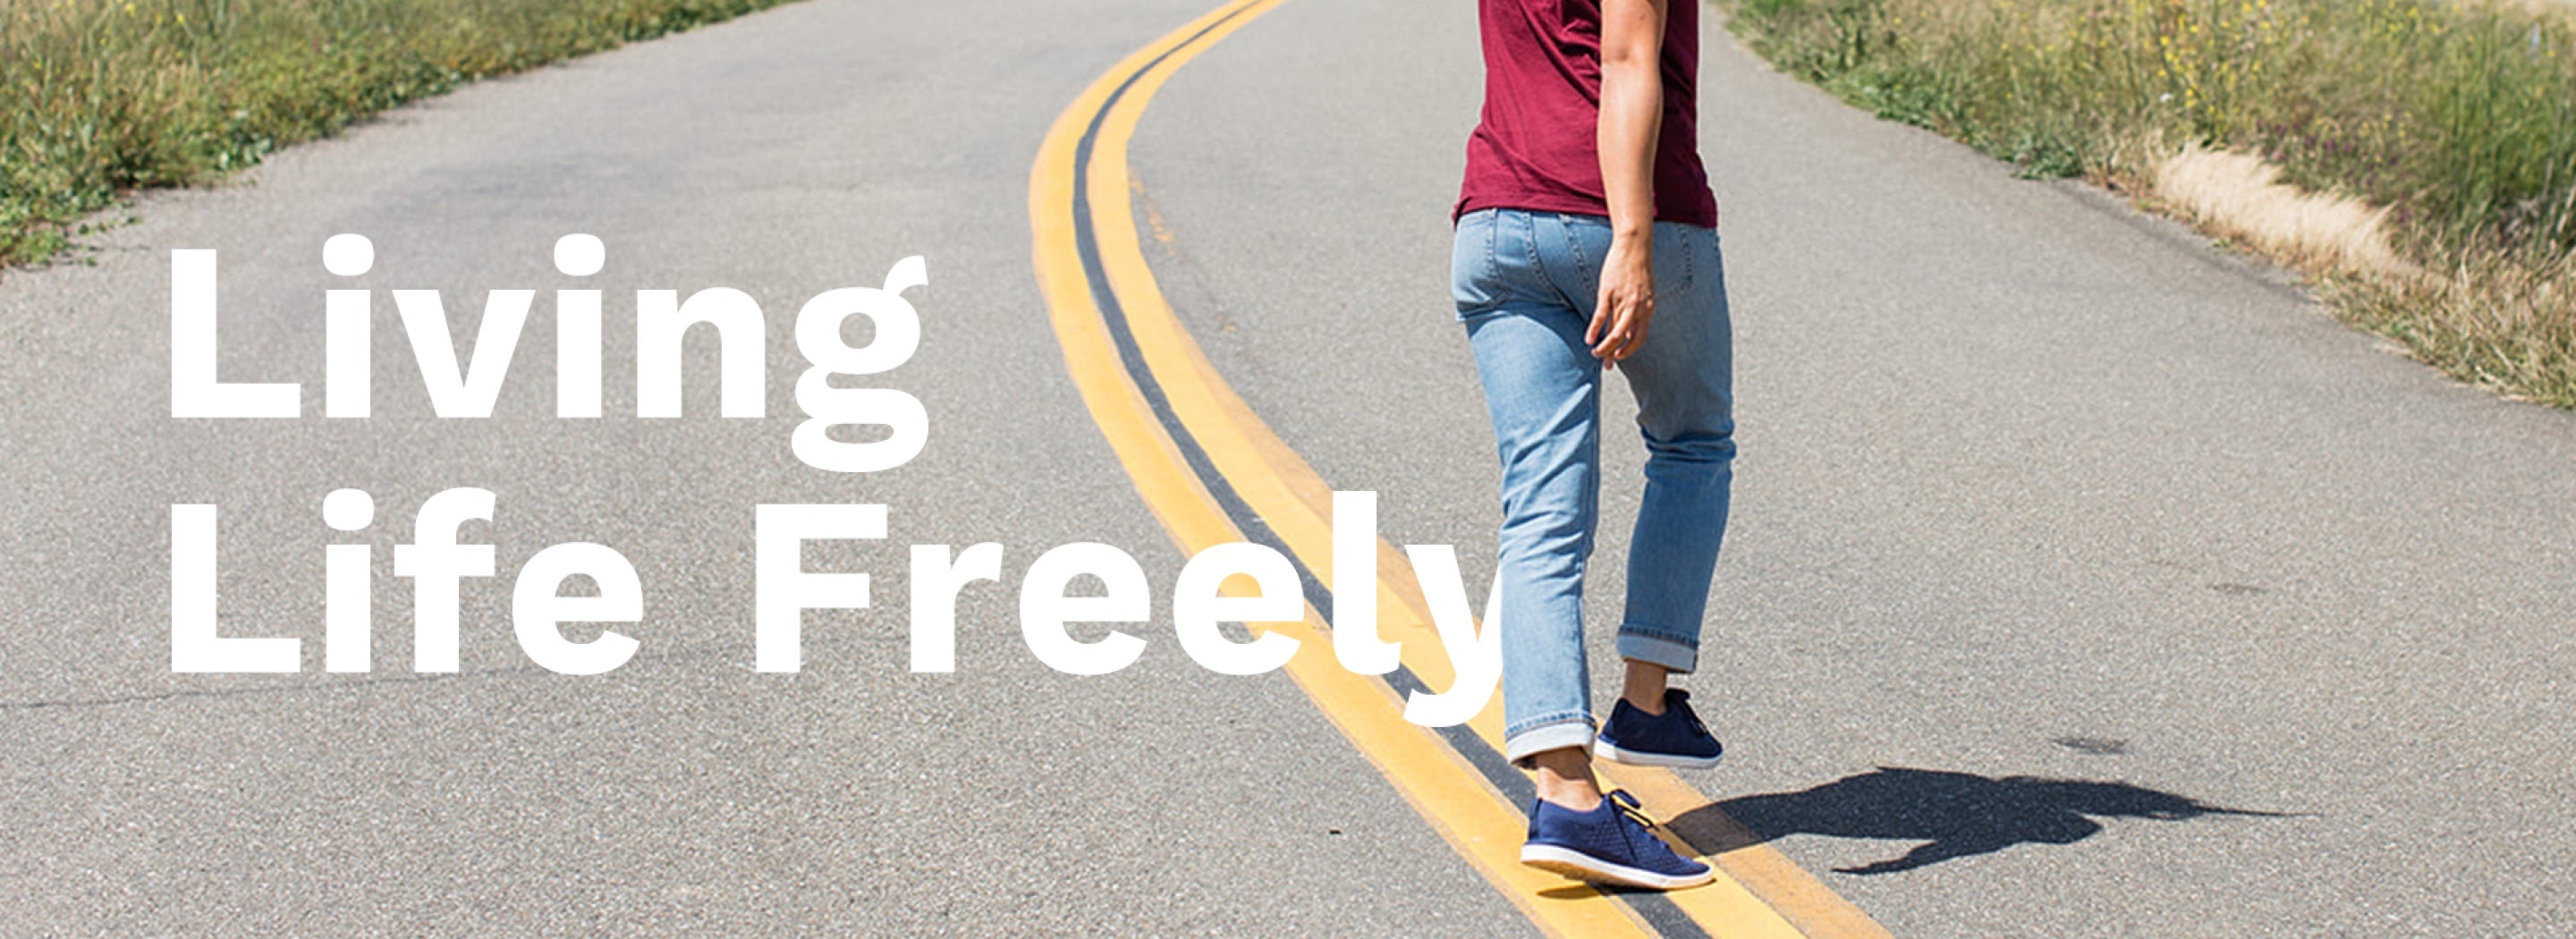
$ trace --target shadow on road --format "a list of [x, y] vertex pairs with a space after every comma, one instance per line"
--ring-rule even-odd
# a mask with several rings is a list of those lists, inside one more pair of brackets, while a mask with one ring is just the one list
[[1885, 767], [1800, 791], [1743, 796], [1683, 814], [1667, 823], [1675, 832], [1712, 855], [1799, 833], [1848, 838], [1923, 842], [1901, 856], [1853, 868], [1836, 868], [1841, 874], [1874, 875], [1906, 871], [1957, 858], [1991, 853], [2022, 844], [2073, 844], [2104, 830], [2097, 817], [2180, 821], [2209, 816], [2287, 817], [2292, 814], [2234, 809], [2211, 805], [2188, 797], [2122, 783], [2015, 776], [1995, 778], [1960, 772]]

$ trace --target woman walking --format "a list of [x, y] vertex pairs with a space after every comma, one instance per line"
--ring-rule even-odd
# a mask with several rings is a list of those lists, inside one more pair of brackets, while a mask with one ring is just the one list
[[[1523, 862], [1580, 879], [1654, 889], [1689, 887], [1710, 878], [1707, 865], [1675, 854], [1653, 834], [1625, 792], [1605, 798], [1591, 775], [1591, 758], [1692, 769], [1716, 764], [1721, 750], [1667, 676], [1694, 671], [1711, 576], [1727, 518], [1732, 459], [1731, 338], [1717, 235], [1717, 208], [1696, 149], [1697, 4], [1687, 0], [1479, 0], [1487, 92], [1456, 211], [1452, 294], [1473, 346], [1502, 461], [1501, 610], [1507, 757], [1535, 773], [1536, 795]], [[1615, 645], [1625, 664], [1622, 693], [1607, 722], [1595, 726], [1583, 643], [1582, 588], [1597, 515], [1601, 380], [1605, 368], [1624, 375], [1638, 403], [1637, 421], [1649, 452], [1643, 501], [1629, 550], [1625, 609]]]

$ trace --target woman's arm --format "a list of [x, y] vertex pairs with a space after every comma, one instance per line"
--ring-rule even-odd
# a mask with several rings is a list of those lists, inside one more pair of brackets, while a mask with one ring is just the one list
[[1602, 73], [1597, 145], [1614, 238], [1604, 262], [1596, 311], [1586, 335], [1596, 356], [1612, 364], [1633, 354], [1642, 344], [1654, 312], [1653, 247], [1654, 198], [1653, 169], [1663, 107], [1660, 58], [1664, 39], [1667, 0], [1602, 0], [1601, 55]]

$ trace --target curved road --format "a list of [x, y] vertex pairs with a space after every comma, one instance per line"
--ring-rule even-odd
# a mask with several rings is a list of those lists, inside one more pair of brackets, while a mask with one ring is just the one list
[[[248, 185], [150, 197], [93, 259], [0, 280], [0, 473], [19, 493], [0, 505], [0, 882], [14, 932], [48, 935], [650, 932], [1515, 934], [1599, 898], [1512, 892], [1292, 676], [1220, 677], [1190, 661], [1170, 632], [1169, 589], [1185, 558], [1078, 389], [1031, 261], [1031, 164], [1057, 117], [1102, 73], [1214, 4], [815, 1], [462, 91], [273, 159]], [[1703, 834], [1740, 822], [1805, 878], [1902, 936], [2541, 934], [2576, 926], [2568, 735], [2576, 710], [2576, 418], [2463, 389], [2337, 325], [2277, 279], [2075, 186], [2033, 183], [1930, 135], [1873, 121], [1762, 67], [1710, 26], [1702, 128], [1721, 203], [1738, 330], [1743, 461], [1699, 697], [1735, 756], [1683, 780], [1715, 803], [1674, 823]], [[1169, 308], [1241, 401], [1332, 488], [1377, 490], [1388, 541], [1458, 546], [1470, 585], [1487, 582], [1494, 474], [1472, 367], [1446, 305], [1446, 212], [1479, 93], [1472, 4], [1290, 0], [1197, 54], [1151, 100], [1127, 157], [1133, 222]], [[606, 543], [636, 563], [647, 601], [635, 660], [599, 678], [544, 673], [516, 648], [505, 579], [467, 581], [461, 673], [411, 672], [409, 586], [387, 560], [430, 493], [488, 487], [502, 575], [557, 541]], [[915, 393], [930, 413], [930, 446], [900, 470], [839, 477], [794, 459], [794, 310], [823, 289], [873, 285], [907, 254], [928, 257], [920, 353], [874, 383]], [[808, 616], [802, 674], [753, 672], [753, 505], [806, 502], [891, 505], [885, 542], [809, 550], [809, 567], [874, 572], [873, 608]], [[1018, 635], [1017, 584], [1040, 551], [1085, 540], [1133, 553], [1157, 598], [1142, 660], [1115, 675], [1077, 679], [1040, 665]], [[767, 313], [767, 419], [718, 418], [716, 341], [691, 337], [682, 420], [635, 418], [634, 290], [739, 288]], [[387, 290], [437, 287], [461, 337], [494, 287], [541, 291], [490, 420], [434, 418]], [[219, 249], [225, 380], [302, 382], [304, 419], [218, 422], [169, 417], [169, 250]], [[304, 639], [297, 676], [170, 674], [170, 505], [220, 504], [224, 631]], [[605, 241], [606, 419], [554, 418], [553, 241], [578, 230]], [[1004, 544], [1003, 580], [961, 594], [956, 674], [907, 671], [906, 545]], [[375, 289], [375, 417], [322, 419], [324, 290]], [[374, 672], [322, 672], [323, 545], [376, 546]], [[346, 486], [375, 494], [375, 525], [354, 536], [321, 525], [320, 496]], [[375, 271], [347, 281], [321, 270], [321, 241], [343, 231], [374, 239]], [[1634, 487], [1612, 486], [1596, 583], [1616, 583]], [[1613, 479], [1633, 479], [1639, 453], [1612, 445]]]

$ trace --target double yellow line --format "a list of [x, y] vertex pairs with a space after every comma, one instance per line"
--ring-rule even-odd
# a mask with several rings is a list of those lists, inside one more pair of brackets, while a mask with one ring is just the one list
[[1544, 930], [1556, 935], [1885, 936], [1884, 930], [1740, 826], [1707, 807], [1707, 799], [1668, 771], [1604, 765], [1607, 781], [1638, 796], [1658, 818], [1694, 813], [1682, 849], [1709, 857], [1722, 874], [1709, 886], [1668, 894], [1606, 894], [1518, 864], [1530, 783], [1502, 760], [1498, 701], [1465, 727], [1433, 732], [1404, 721], [1401, 694], [1416, 687], [1444, 688], [1454, 679], [1413, 578], [1391, 546], [1380, 544], [1377, 582], [1348, 589], [1375, 589], [1380, 599], [1382, 636], [1402, 644], [1402, 667], [1383, 679], [1350, 674], [1334, 658], [1320, 609], [1332, 589], [1330, 487], [1225, 384], [1170, 308], [1144, 259], [1131, 208], [1127, 147], [1150, 98], [1182, 64], [1285, 0], [1235, 0], [1138, 50], [1094, 82], [1059, 117], [1042, 144], [1030, 181], [1035, 268], [1069, 369], [1088, 408], [1147, 505], [1186, 554], [1224, 543], [1252, 541], [1278, 548], [1297, 564], [1309, 599], [1303, 622], [1263, 625], [1302, 642], [1286, 669], [1327, 717], [1485, 878]]

